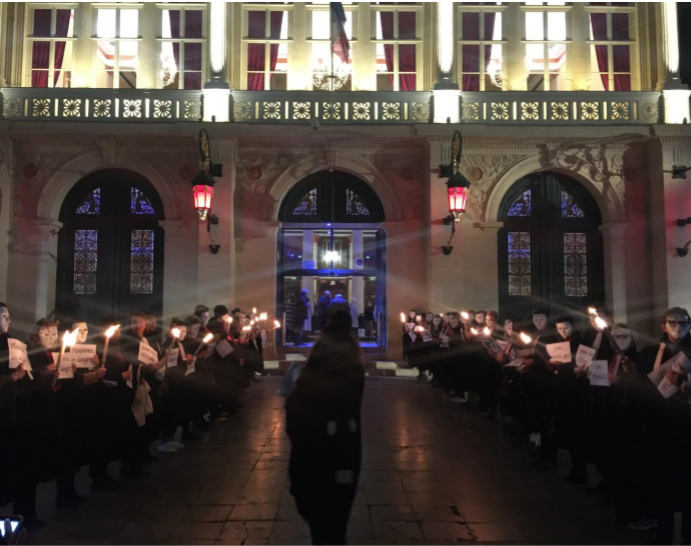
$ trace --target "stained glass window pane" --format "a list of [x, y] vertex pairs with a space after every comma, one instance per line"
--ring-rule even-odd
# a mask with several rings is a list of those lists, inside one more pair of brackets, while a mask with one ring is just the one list
[[509, 295], [514, 296], [528, 296], [532, 295], [531, 278], [531, 240], [529, 232], [508, 232], [508, 267]]
[[81, 203], [76, 210], [77, 214], [83, 214], [94, 215], [100, 213], [100, 188], [97, 188], [90, 193]]
[[356, 193], [349, 189], [346, 189], [346, 215], [351, 216], [367, 216], [371, 214], [369, 210], [362, 199]]
[[516, 199], [509, 209], [508, 214], [509, 217], [527, 217], [531, 216], [531, 207], [532, 203], [531, 198], [531, 190], [526, 190]]
[[74, 257], [73, 292], [80, 295], [92, 295], [96, 293], [98, 236], [97, 230], [75, 230]]
[[131, 214], [142, 215], [150, 215], [154, 214], [154, 209], [147, 197], [139, 190], [133, 187], [131, 189], [131, 201], [130, 208]]
[[313, 216], [317, 215], [317, 190], [318, 189], [314, 188], [305, 194], [293, 211], [293, 215], [300, 216]]
[[571, 195], [564, 191], [561, 191], [561, 205], [562, 217], [569, 218], [583, 218], [585, 215], [581, 208], [576, 204]]
[[564, 277], [565, 295], [568, 297], [582, 297], [588, 295], [587, 288], [587, 246], [585, 233], [564, 233]]
[[153, 294], [154, 266], [154, 230], [132, 230], [131, 239], [131, 257], [130, 280], [130, 293], [135, 294]]

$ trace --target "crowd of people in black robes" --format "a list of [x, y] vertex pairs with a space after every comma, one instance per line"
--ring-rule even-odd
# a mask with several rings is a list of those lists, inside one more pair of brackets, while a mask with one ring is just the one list
[[[496, 312], [472, 311], [442, 315], [412, 311], [401, 316], [405, 354], [410, 366], [420, 369], [420, 380], [429, 380], [431, 386], [451, 393], [451, 401], [463, 404], [473, 397], [481, 414], [504, 423], [515, 446], [527, 449], [533, 458], [532, 465], [536, 470], [548, 470], [556, 467], [558, 449], [567, 450], [572, 467], [564, 481], [575, 486], [587, 486], [589, 469], [594, 468], [601, 480], [587, 491], [601, 495], [609, 507], [611, 517], [635, 530], [657, 530], [653, 544], [672, 544], [674, 532], [674, 512], [682, 512], [682, 543], [691, 544], [691, 347], [689, 311], [674, 306], [660, 319], [661, 339], [638, 344], [627, 324], [615, 324], [605, 305], [593, 305], [576, 318], [572, 316], [550, 317], [548, 311], [535, 310], [530, 321], [520, 322], [515, 316], [501, 321]], [[571, 358], [554, 358], [553, 344], [569, 342]]]
[[[38, 320], [26, 342], [25, 355], [18, 364], [14, 348], [19, 345], [13, 335], [8, 306], [0, 302], [0, 507], [12, 502], [13, 513], [23, 517], [25, 528], [32, 532], [46, 525], [36, 512], [36, 487], [43, 482], [56, 481], [56, 505], [73, 510], [89, 499], [75, 488], [75, 475], [82, 466], [88, 466], [92, 492], [116, 489], [122, 480], [150, 475], [146, 467], [158, 458], [154, 451], [173, 454], [195, 440], [216, 423], [223, 423], [241, 406], [240, 395], [263, 371], [263, 340], [267, 337], [260, 317], [221, 305], [215, 306], [212, 318], [208, 307], [200, 304], [186, 320], [173, 319], [165, 336], [154, 315], [135, 312], [124, 321], [119, 318], [106, 318], [93, 330], [83, 319], [75, 318], [59, 323], [50, 318]], [[96, 345], [96, 355], [87, 360], [88, 367], [76, 367], [69, 357], [80, 344]], [[65, 331], [75, 334], [77, 346], [67, 349], [60, 360], [61, 339]], [[156, 354], [155, 362], [142, 363], [141, 345], [148, 345]], [[119, 460], [121, 476], [112, 476], [109, 470], [110, 463]], [[70, 364], [59, 374], [56, 359]]]

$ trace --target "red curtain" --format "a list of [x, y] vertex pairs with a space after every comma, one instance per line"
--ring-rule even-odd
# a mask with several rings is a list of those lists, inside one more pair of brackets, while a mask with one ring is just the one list
[[[613, 63], [615, 91], [631, 91], [630, 60], [630, 47], [627, 45], [613, 45]], [[612, 13], [612, 32], [614, 40], [629, 40], [629, 16], [625, 13]]]
[[[480, 61], [480, 45], [464, 45], [462, 48], [462, 91], [479, 91], [480, 87], [479, 83]], [[479, 21], [481, 15], [477, 12], [468, 12], [462, 14], [462, 36], [464, 40], [479, 40], [480, 36], [479, 32], [480, 26]]]
[[[394, 12], [380, 12], [379, 14], [382, 30], [382, 39], [394, 39]], [[393, 88], [394, 54], [394, 44], [384, 44], [384, 48], [387, 71], [391, 73], [389, 77], [392, 88]]]
[[[270, 37], [274, 39], [280, 39], [280, 36], [284, 13], [283, 11], [272, 11], [270, 14]], [[270, 67], [271, 73], [275, 70], [277, 63], [279, 48], [279, 44], [270, 44]], [[274, 74], [270, 73], [270, 81], [273, 80]]]
[[[50, 42], [46, 41], [34, 41], [32, 47], [32, 78], [32, 87], [47, 87], [50, 50]], [[39, 37], [46, 37], [50, 36], [51, 19], [51, 9], [34, 9], [34, 18], [33, 35]]]
[[[56, 10], [56, 37], [67, 37], [72, 13], [72, 10]], [[54, 66], [55, 72], [53, 86], [57, 84], [63, 64], [66, 42], [55, 42], [55, 59]]]
[[[595, 51], [599, 70], [601, 73], [602, 82], [605, 90], [609, 90], [608, 61], [608, 51], [606, 45], [595, 45]], [[607, 14], [603, 13], [591, 13], [591, 22], [594, 40], [607, 40]]]
[[[248, 82], [247, 86], [248, 90], [264, 90], [265, 51], [265, 44], [255, 43], [250, 43], [248, 46], [248, 59], [247, 63], [248, 77]], [[265, 11], [250, 11], [248, 14], [248, 37], [253, 38], [265, 38]]]
[[202, 38], [202, 12], [199, 10], [185, 10], [185, 38]]
[[[398, 48], [399, 58], [399, 90], [404, 91], [416, 91], [416, 46], [413, 44], [399, 44]], [[399, 32], [399, 39], [414, 39], [416, 34], [416, 16], [415, 12], [398, 12]]]
[[202, 83], [201, 79], [202, 61], [202, 44], [198, 43], [185, 43], [185, 64], [184, 85], [185, 89], [201, 89]]

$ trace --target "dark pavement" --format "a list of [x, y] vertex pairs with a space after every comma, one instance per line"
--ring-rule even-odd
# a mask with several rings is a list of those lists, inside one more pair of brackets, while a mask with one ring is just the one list
[[[652, 535], [630, 531], [607, 516], [610, 509], [601, 498], [586, 492], [585, 488], [564, 484], [560, 478], [569, 468], [552, 471], [534, 471], [524, 450], [513, 447], [501, 425], [476, 415], [472, 409], [452, 404], [444, 394], [414, 380], [390, 378], [368, 378], [363, 413], [364, 461], [359, 492], [350, 522], [349, 541], [353, 544], [436, 544], [470, 542], [593, 544], [644, 543]], [[284, 432], [283, 400], [275, 394], [279, 378], [265, 378], [244, 394], [245, 407], [225, 424], [219, 424], [201, 440], [175, 454], [161, 455], [159, 461], [151, 464], [152, 477], [125, 479], [116, 492], [89, 493], [89, 502], [75, 510], [54, 508], [54, 484], [40, 486], [39, 517], [48, 520], [49, 527], [29, 537], [34, 544], [310, 544], [308, 529], [298, 515], [288, 491], [287, 469], [290, 445]], [[86, 469], [81, 470], [77, 489], [83, 494], [89, 489]], [[114, 463], [110, 472], [119, 478], [118, 467]]]

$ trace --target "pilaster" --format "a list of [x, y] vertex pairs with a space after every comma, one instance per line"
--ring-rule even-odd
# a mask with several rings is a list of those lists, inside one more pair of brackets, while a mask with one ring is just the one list
[[610, 223], [599, 226], [603, 236], [604, 250], [605, 294], [607, 305], [613, 315], [615, 322], [628, 323], [627, 300], [627, 277], [626, 234], [628, 227], [628, 223]]

